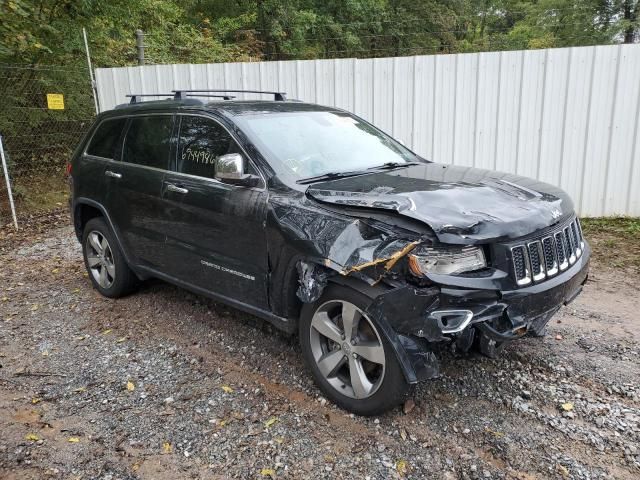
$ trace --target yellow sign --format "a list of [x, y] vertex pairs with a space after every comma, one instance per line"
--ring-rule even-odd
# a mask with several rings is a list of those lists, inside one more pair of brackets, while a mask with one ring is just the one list
[[47, 105], [48, 109], [59, 110], [64, 110], [65, 106], [64, 105], [64, 98], [63, 94], [58, 94], [49, 93], [47, 96]]

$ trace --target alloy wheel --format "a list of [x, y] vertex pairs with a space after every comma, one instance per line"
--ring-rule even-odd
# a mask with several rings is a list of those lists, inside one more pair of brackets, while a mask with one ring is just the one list
[[349, 302], [341, 300], [332, 300], [320, 306], [313, 315], [310, 328], [310, 346], [318, 369], [328, 383], [340, 393], [351, 398], [362, 399], [369, 397], [375, 393], [382, 383], [385, 372], [385, 352], [379, 333], [374, 325], [361, 309]]
[[100, 287], [106, 289], [110, 288], [114, 281], [116, 273], [115, 265], [111, 248], [105, 236], [98, 231], [91, 231], [87, 237], [85, 248], [86, 248], [87, 263], [91, 274]]

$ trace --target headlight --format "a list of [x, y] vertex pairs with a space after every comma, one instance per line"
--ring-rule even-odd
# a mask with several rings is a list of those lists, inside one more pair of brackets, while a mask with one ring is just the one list
[[429, 247], [423, 246], [415, 249], [409, 256], [409, 268], [415, 275], [420, 276], [427, 274], [445, 274], [450, 275], [477, 270], [486, 267], [486, 261], [482, 248], [469, 246], [465, 247], [447, 246]]

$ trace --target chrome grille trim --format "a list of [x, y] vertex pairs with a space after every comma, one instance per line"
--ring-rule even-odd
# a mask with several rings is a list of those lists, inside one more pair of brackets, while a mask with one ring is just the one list
[[582, 252], [581, 243], [578, 238], [576, 223], [577, 222], [572, 222], [570, 225], [570, 231], [572, 239], [575, 246], [576, 257], [580, 256]]
[[556, 252], [556, 245], [554, 240], [552, 236], [542, 238], [542, 242], [543, 252], [545, 260], [545, 269], [548, 276], [554, 276], [559, 270]]
[[528, 243], [528, 250], [531, 268], [532, 276], [533, 281], [540, 281], [546, 277], [546, 272], [544, 264], [544, 259], [542, 249], [542, 245], [540, 241], [536, 241]]
[[566, 247], [570, 265], [574, 264], [577, 258], [576, 259], [575, 251], [576, 247], [573, 241], [569, 226], [566, 226], [563, 231], [566, 241], [565, 247]]
[[569, 265], [568, 260], [566, 254], [564, 235], [560, 232], [554, 234], [555, 241], [556, 245], [556, 255], [558, 259], [560, 272], [567, 269]]
[[529, 259], [525, 248], [523, 245], [519, 245], [512, 248], [511, 252], [517, 284], [521, 286], [528, 285], [532, 281], [530, 272]]
[[547, 236], [511, 246], [511, 258], [513, 269], [513, 274], [518, 285], [523, 286], [534, 282], [538, 283], [568, 269], [572, 265], [583, 255], [585, 245], [580, 224], [576, 217], [568, 223], [551, 231]]
[[580, 241], [580, 243], [582, 251], [584, 251], [584, 238], [582, 228], [579, 219], [576, 219], [576, 223], [578, 230]]

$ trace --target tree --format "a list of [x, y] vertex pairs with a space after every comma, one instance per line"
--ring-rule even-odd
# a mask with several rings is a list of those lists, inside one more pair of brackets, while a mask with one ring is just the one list
[[108, 2], [93, 0], [0, 0], [0, 63], [50, 63], [79, 64], [83, 61], [80, 28], [87, 28], [96, 66], [130, 65], [135, 63], [134, 31], [139, 28], [145, 31], [148, 58], [153, 63], [238, 61], [303, 58], [368, 57], [431, 53], [556, 47], [640, 41], [640, 0], [282, 0], [112, 0]]

